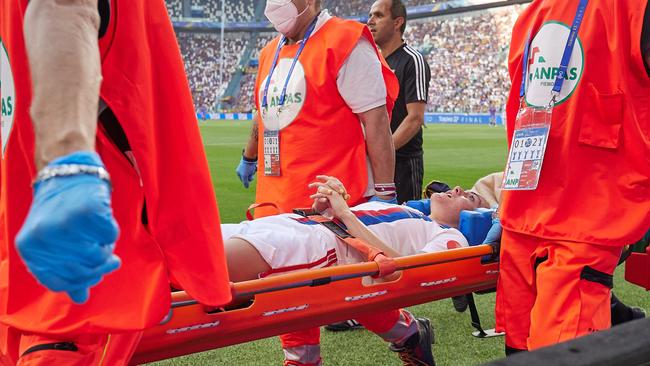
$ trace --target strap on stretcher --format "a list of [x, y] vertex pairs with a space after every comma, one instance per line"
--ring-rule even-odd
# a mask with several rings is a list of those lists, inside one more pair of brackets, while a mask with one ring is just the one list
[[337, 237], [348, 245], [364, 255], [367, 261], [373, 261], [377, 263], [379, 270], [377, 277], [384, 277], [394, 273], [396, 269], [395, 261], [391, 258], [386, 256], [382, 251], [349, 233], [347, 229], [337, 220], [332, 220], [325, 217], [316, 211], [309, 209], [293, 209], [294, 213], [316, 222], [322, 225], [334, 233]]
[[130, 364], [140, 364], [228, 346], [348, 319], [363, 314], [414, 305], [491, 288], [495, 286], [498, 275], [498, 262], [484, 263], [482, 257], [495, 253], [495, 248], [486, 244], [472, 247], [394, 258], [396, 270], [402, 271], [396, 280], [368, 284], [363, 282], [362, 277], [379, 275], [378, 263], [370, 262], [323, 268], [291, 273], [232, 284], [233, 295], [237, 299], [255, 297], [249, 307], [213, 312], [208, 312], [204, 306], [198, 303], [183, 292], [172, 293], [172, 309], [163, 323], [146, 330]]

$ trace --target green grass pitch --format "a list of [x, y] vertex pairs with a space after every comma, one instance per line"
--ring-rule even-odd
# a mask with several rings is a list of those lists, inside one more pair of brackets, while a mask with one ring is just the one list
[[[479, 178], [489, 173], [501, 170], [505, 164], [506, 145], [504, 127], [453, 125], [429, 125], [424, 129], [425, 169], [425, 182], [435, 179], [451, 184], [469, 188]], [[210, 121], [200, 124], [223, 223], [238, 222], [245, 219], [245, 209], [255, 200], [254, 187], [245, 190], [234, 173], [239, 161], [242, 149], [249, 134], [250, 122]], [[443, 300], [409, 308], [415, 315], [430, 317], [435, 328], [434, 355], [439, 366], [476, 365], [502, 357], [504, 348], [503, 338], [479, 339], [472, 337], [469, 313], [457, 313], [453, 308], [450, 300]], [[383, 341], [366, 330], [339, 333], [322, 332], [322, 354], [325, 366], [344, 366], [397, 365], [401, 364], [394, 353], [390, 352]], [[154, 364], [163, 366], [197, 365], [279, 366], [283, 358], [278, 338], [271, 338], [164, 361]], [[619, 298], [624, 302], [650, 309], [650, 299], [642, 289], [627, 283], [622, 278], [623, 270], [617, 270], [615, 290]], [[494, 294], [475, 296], [484, 328], [493, 327]], [[319, 153], [316, 146], [314, 153]]]

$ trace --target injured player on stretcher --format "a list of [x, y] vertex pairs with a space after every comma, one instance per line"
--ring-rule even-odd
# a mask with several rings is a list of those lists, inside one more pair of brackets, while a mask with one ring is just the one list
[[[473, 192], [466, 192], [458, 186], [448, 192], [433, 194], [430, 199], [431, 213], [428, 217], [417, 210], [406, 206], [371, 201], [350, 208], [345, 201], [346, 193], [344, 185], [335, 177], [317, 176], [318, 180], [310, 185], [316, 192], [310, 197], [314, 200], [313, 209], [326, 217], [331, 218], [346, 228], [348, 233], [382, 252], [386, 257], [396, 257], [440, 251], [468, 246], [467, 241], [458, 229], [460, 212], [489, 206], [485, 199]], [[367, 255], [350, 246], [329, 229], [312, 218], [290, 213], [285, 213], [236, 224], [223, 224], [222, 229], [230, 278], [234, 283], [293, 271], [364, 262], [369, 260]], [[375, 313], [356, 318], [367, 328], [391, 344], [390, 349], [398, 353], [405, 365], [434, 365], [431, 348], [432, 330], [428, 319], [414, 317], [406, 310], [394, 310], [379, 314]], [[285, 365], [320, 365], [319, 329], [315, 328], [281, 336], [285, 357]]]

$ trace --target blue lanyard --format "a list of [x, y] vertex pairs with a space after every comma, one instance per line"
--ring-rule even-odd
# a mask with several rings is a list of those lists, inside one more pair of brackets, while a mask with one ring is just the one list
[[[559, 95], [566, 77], [569, 64], [580, 27], [582, 23], [587, 5], [589, 0], [580, 0], [580, 2], [575, 16], [573, 22], [569, 36], [567, 40], [556, 79], [552, 90], [553, 92], [553, 100], [558, 95]], [[520, 95], [522, 98], [525, 94], [525, 87], [527, 78], [528, 60], [528, 56], [530, 44], [530, 36], [526, 43], [524, 51], [523, 68], [524, 75], [520, 91]]]
[[522, 66], [522, 81], [520, 89], [520, 98], [523, 98], [525, 96], [527, 79], [528, 77], [528, 67], [529, 63], [528, 61], [530, 46], [530, 34], [529, 32], [525, 45]]
[[[305, 34], [305, 36], [294, 58], [284, 83], [284, 85], [280, 96], [279, 105], [283, 107], [285, 99], [287, 87], [297, 61], [313, 31], [318, 20], [319, 16], [317, 15], [310, 25]], [[283, 35], [278, 44], [268, 77], [265, 84], [262, 101], [262, 108], [267, 108], [268, 105], [267, 98], [270, 81], [276, 67], [280, 52], [282, 47], [286, 41], [286, 37]]]

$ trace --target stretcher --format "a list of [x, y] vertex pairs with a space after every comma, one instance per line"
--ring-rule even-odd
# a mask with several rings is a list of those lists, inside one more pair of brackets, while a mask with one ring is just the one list
[[492, 210], [480, 209], [476, 211], [462, 211], [460, 219], [460, 229], [472, 246], [441, 252], [394, 258], [392, 264], [400, 271], [398, 277], [386, 282], [371, 280], [385, 269], [380, 262], [368, 262], [292, 273], [230, 284], [235, 306], [219, 309], [209, 309], [193, 300], [184, 292], [173, 293], [170, 314], [157, 326], [146, 330], [130, 364], [145, 363], [233, 345], [353, 318], [358, 315], [419, 304], [494, 288], [498, 275], [498, 247], [490, 245], [478, 245], [485, 237], [491, 225]]
[[231, 310], [217, 309], [211, 311], [190, 298], [183, 292], [174, 292], [171, 312], [160, 325], [146, 330], [130, 364], [140, 364], [228, 346], [352, 318], [361, 314], [414, 305], [495, 287], [499, 271], [497, 262], [485, 259], [494, 256], [497, 249], [489, 244], [405, 257], [395, 258], [395, 263], [401, 272], [400, 277], [390, 282], [368, 284], [369, 277], [379, 274], [378, 263], [370, 262], [305, 271], [231, 284], [234, 299], [253, 299], [247, 306]]

